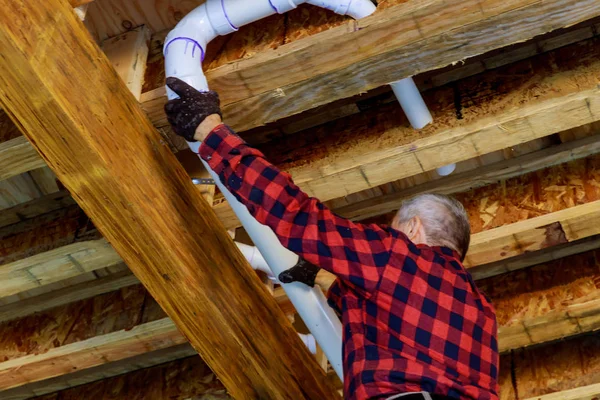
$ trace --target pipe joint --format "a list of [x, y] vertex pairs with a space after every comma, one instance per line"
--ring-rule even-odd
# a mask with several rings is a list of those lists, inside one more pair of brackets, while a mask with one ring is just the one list
[[277, 13], [282, 14], [286, 13], [296, 8], [300, 4], [304, 2], [302, 1], [286, 0], [269, 0], [269, 2], [271, 6]]
[[208, 19], [214, 30], [217, 34], [223, 36], [229, 34], [238, 30], [238, 27], [234, 26], [227, 14], [225, 7], [225, 3], [219, 0], [208, 0], [206, 3], [207, 15]]
[[376, 10], [376, 5], [370, 0], [306, 0], [307, 3], [327, 9], [341, 15], [347, 15], [355, 19], [361, 19], [370, 15]]

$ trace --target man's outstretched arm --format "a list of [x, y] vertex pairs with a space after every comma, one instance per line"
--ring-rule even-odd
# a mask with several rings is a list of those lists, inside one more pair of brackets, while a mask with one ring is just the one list
[[199, 93], [180, 81], [169, 78], [168, 85], [182, 97], [168, 103], [165, 109], [176, 133], [188, 138], [194, 128], [194, 139], [201, 140], [200, 155], [219, 176], [222, 182], [259, 222], [268, 226], [275, 232], [282, 245], [312, 263], [367, 291], [372, 291], [378, 283], [383, 269], [389, 261], [390, 251], [394, 237], [389, 230], [375, 225], [362, 225], [337, 216], [319, 201], [310, 197], [296, 186], [289, 175], [268, 162], [262, 153], [247, 144], [228, 127], [220, 123], [220, 115], [206, 115], [206, 109], [216, 110], [208, 96], [214, 97], [214, 93]]

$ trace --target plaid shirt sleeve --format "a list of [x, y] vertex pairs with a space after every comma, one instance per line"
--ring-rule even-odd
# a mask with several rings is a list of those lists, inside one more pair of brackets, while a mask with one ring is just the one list
[[382, 272], [389, 261], [393, 238], [389, 230], [375, 225], [362, 225], [337, 216], [315, 198], [311, 198], [294, 184], [289, 174], [281, 171], [266, 160], [261, 152], [249, 146], [227, 126], [221, 124], [211, 132], [201, 146], [199, 154], [219, 176], [220, 180], [260, 223], [267, 225], [275, 232], [282, 245], [312, 263], [333, 273], [353, 286], [369, 293], [375, 289], [380, 281]]

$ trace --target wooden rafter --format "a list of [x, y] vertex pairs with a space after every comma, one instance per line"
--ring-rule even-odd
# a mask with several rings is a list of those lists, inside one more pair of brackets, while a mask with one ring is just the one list
[[[0, 5], [0, 53], [12, 55], [0, 60], [0, 100], [3, 106], [86, 211], [181, 330], [217, 374], [231, 393], [238, 398], [334, 398], [338, 396], [306, 349], [302, 347], [293, 329], [274, 301], [257, 280], [245, 261], [172, 154], [161, 142], [160, 137], [98, 47], [89, 40], [89, 36], [67, 2], [52, 0], [37, 4], [15, 0], [1, 0]], [[231, 289], [238, 294], [234, 299], [227, 294]], [[8, 13], [15, 8], [22, 10], [19, 14]], [[28, 30], [20, 29], [26, 22]]]

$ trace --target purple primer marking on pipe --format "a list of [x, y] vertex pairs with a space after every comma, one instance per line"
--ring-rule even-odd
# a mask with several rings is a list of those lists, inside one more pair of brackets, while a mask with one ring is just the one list
[[224, 0], [221, 0], [222, 9], [225, 17], [232, 28], [236, 30], [236, 32], [239, 28], [234, 25], [227, 14], [224, 3]]
[[273, 0], [269, 0], [269, 3], [272, 8], [275, 12], [279, 14], [279, 12], [275, 6], [274, 5], [272, 1]]
[[192, 59], [195, 55], [195, 50], [197, 46], [200, 49], [201, 53], [201, 62], [204, 61], [205, 54], [204, 50], [200, 44], [195, 40], [187, 37], [176, 37], [169, 41], [165, 47], [165, 55], [167, 54], [169, 46], [174, 42], [179, 40], [183, 40], [186, 42], [186, 46], [183, 54], [187, 54], [187, 49], [189, 44], [191, 43], [193, 44], [192, 51]]

